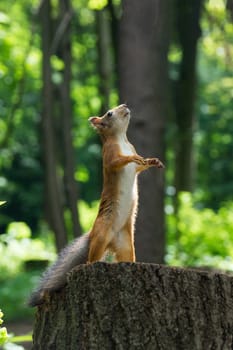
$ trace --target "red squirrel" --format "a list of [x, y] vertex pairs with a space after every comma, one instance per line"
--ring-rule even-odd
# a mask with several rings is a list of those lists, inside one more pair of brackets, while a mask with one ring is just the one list
[[66, 273], [70, 271], [74, 266], [84, 263], [91, 263], [102, 259], [107, 251], [114, 253], [116, 261], [135, 262], [134, 233], [134, 225], [136, 216], [138, 200], [137, 181], [137, 175], [150, 167], [164, 168], [163, 163], [157, 158], [144, 158], [138, 155], [133, 145], [129, 143], [126, 134], [130, 119], [130, 111], [126, 104], [122, 104], [110, 110], [101, 117], [93, 117], [89, 118], [90, 123], [97, 131], [101, 137], [103, 145], [102, 153], [103, 157], [103, 186], [98, 213], [93, 226], [89, 232], [74, 241], [61, 252], [56, 262], [46, 271], [41, 280], [39, 287], [31, 296], [28, 305], [35, 306], [43, 303], [46, 294], [60, 289], [66, 284]]

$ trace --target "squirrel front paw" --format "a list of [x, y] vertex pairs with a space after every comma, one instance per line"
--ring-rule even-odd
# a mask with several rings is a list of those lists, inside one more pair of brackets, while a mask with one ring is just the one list
[[164, 164], [157, 158], [151, 158], [147, 159], [147, 161], [149, 166], [154, 166], [158, 168], [165, 168]]

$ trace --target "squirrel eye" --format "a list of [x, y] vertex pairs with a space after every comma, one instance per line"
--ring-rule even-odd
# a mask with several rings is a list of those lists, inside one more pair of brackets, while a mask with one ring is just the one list
[[113, 112], [109, 111], [107, 114], [108, 117], [111, 117], [113, 114]]

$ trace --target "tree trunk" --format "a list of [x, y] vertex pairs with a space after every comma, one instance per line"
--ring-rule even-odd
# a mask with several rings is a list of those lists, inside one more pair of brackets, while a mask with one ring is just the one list
[[33, 340], [33, 350], [92, 349], [118, 349], [185, 350], [232, 349], [233, 341], [233, 309], [232, 296], [233, 278], [223, 274], [177, 268], [173, 268], [150, 264], [141, 264], [123, 263], [115, 264], [98, 263], [89, 265], [82, 265], [75, 269], [68, 277], [68, 285], [61, 292], [53, 294], [52, 298], [39, 308], [36, 315]]
[[113, 58], [111, 52], [111, 38], [110, 27], [109, 14], [106, 8], [102, 10], [95, 12], [96, 16], [96, 21], [98, 36], [97, 46], [98, 50], [98, 63], [100, 82], [100, 94], [102, 102], [101, 110], [101, 114], [105, 113], [109, 109], [110, 99], [110, 94], [112, 89], [113, 81], [113, 77], [112, 73], [113, 69]]
[[195, 120], [194, 113], [194, 109], [196, 85], [196, 69], [197, 43], [201, 33], [199, 25], [201, 6], [204, 0], [183, 0], [181, 5], [179, 0], [177, 0], [177, 20], [178, 36], [182, 52], [182, 58], [180, 66], [179, 79], [177, 84], [175, 93], [176, 97], [176, 101], [175, 105], [176, 113], [177, 135], [176, 139], [175, 184], [177, 194], [181, 191], [191, 191], [193, 187], [193, 176], [194, 172], [193, 159], [193, 137]]
[[114, 78], [115, 86], [119, 91], [119, 69], [118, 65], [119, 61], [118, 59], [119, 53], [119, 39], [120, 41], [119, 32], [119, 20], [120, 14], [119, 16], [121, 5], [121, 1], [117, 7], [113, 0], [108, 0], [107, 8], [108, 8], [110, 18], [111, 32], [112, 43], [113, 63], [114, 69], [113, 69], [115, 73], [113, 76]]
[[226, 4], [226, 8], [229, 12], [230, 13], [231, 21], [233, 21], [233, 0], [227, 0]]
[[43, 142], [42, 146], [43, 152], [43, 157], [45, 168], [45, 202], [48, 222], [55, 234], [56, 244], [58, 250], [61, 250], [66, 245], [67, 241], [66, 233], [63, 214], [63, 208], [61, 196], [59, 188], [59, 181], [56, 166], [57, 165], [56, 158], [53, 121], [54, 114], [53, 107], [53, 87], [51, 79], [51, 67], [50, 60], [51, 56], [50, 52], [51, 46], [52, 30], [51, 7], [50, 0], [44, 0], [41, 9], [40, 16], [42, 28], [42, 50], [43, 54], [42, 65], [43, 91], [42, 90], [43, 102], [43, 108], [41, 124], [42, 130], [42, 138]]
[[72, 112], [70, 92], [71, 74], [71, 65], [72, 61], [71, 50], [70, 26], [71, 12], [72, 11], [69, 0], [61, 0], [59, 4], [60, 8], [60, 23], [64, 22], [64, 18], [70, 18], [64, 32], [61, 37], [60, 45], [57, 48], [64, 63], [63, 76], [63, 80], [61, 86], [61, 98], [60, 102], [61, 104], [60, 113], [63, 141], [64, 182], [65, 192], [67, 200], [67, 205], [70, 210], [74, 237], [77, 237], [81, 235], [81, 228], [79, 220], [77, 204], [78, 198], [78, 193], [77, 184], [74, 177], [75, 170], [74, 151], [72, 139]]
[[[123, 0], [123, 14], [120, 24], [119, 56], [120, 66], [120, 97], [121, 103], [127, 103], [132, 110], [132, 118], [129, 133], [129, 139], [135, 146], [139, 154], [144, 156], [157, 157], [164, 161], [164, 139], [165, 119], [168, 113], [169, 100], [168, 93], [168, 74], [167, 57], [169, 38], [170, 16], [172, 1], [156, 0], [135, 1], [131, 0]], [[164, 193], [164, 174], [161, 170], [152, 169], [140, 176], [140, 203], [136, 229], [136, 245], [137, 261], [163, 263], [165, 242], [164, 223], [164, 207], [163, 203]]]

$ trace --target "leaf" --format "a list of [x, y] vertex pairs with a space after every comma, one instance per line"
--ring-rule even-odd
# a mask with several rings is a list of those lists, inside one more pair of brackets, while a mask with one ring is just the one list
[[88, 5], [90, 9], [95, 10], [102, 10], [107, 4], [107, 0], [89, 0], [89, 1]]

